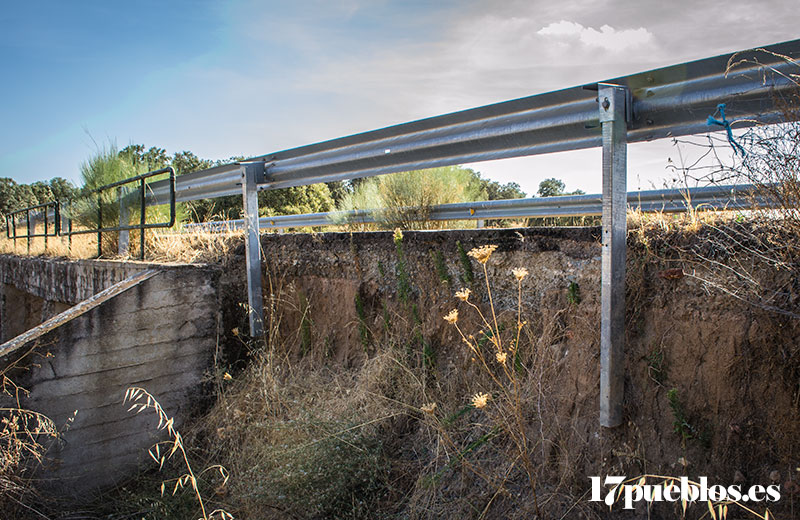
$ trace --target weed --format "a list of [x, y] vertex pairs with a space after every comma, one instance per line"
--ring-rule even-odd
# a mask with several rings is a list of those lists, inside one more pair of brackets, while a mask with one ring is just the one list
[[282, 512], [284, 516], [310, 518], [370, 518], [375, 502], [385, 494], [385, 476], [387, 471], [382, 442], [360, 430], [359, 425], [338, 423], [322, 424], [315, 421], [314, 430], [326, 432], [319, 436], [309, 436], [302, 430], [306, 427], [302, 424], [279, 426], [283, 431], [274, 432], [285, 439], [279, 449], [256, 457], [257, 463], [252, 466], [248, 476], [254, 483], [254, 499], [263, 506]]
[[666, 377], [666, 364], [663, 350], [659, 349], [653, 348], [646, 357], [648, 375], [657, 385], [662, 386]]
[[449, 274], [446, 266], [444, 262], [443, 253], [439, 250], [431, 250], [430, 253], [432, 257], [437, 274], [441, 283], [449, 285], [451, 284], [451, 278]]
[[460, 277], [461, 281], [466, 285], [471, 285], [474, 280], [474, 275], [471, 264], [470, 260], [463, 246], [460, 241], [456, 241], [456, 244], [462, 269], [462, 273]]
[[684, 406], [680, 400], [677, 388], [672, 388], [667, 393], [668, 402], [673, 415], [673, 428], [674, 432], [680, 435], [683, 445], [695, 436], [696, 430], [688, 421]]
[[384, 265], [383, 265], [382, 261], [378, 260], [377, 265], [377, 267], [379, 274], [382, 278], [385, 278], [386, 274]]
[[366, 314], [363, 301], [359, 292], [355, 293], [354, 302], [358, 320], [359, 331], [361, 342], [365, 352], [367, 352], [371, 338], [371, 334], [366, 322]]
[[174, 426], [174, 419], [168, 416], [154, 396], [141, 387], [129, 387], [126, 392], [122, 403], [132, 403], [128, 411], [133, 411], [137, 414], [149, 409], [153, 410], [159, 420], [157, 428], [167, 432], [169, 439], [155, 444], [149, 451], [150, 457], [159, 465], [159, 469], [163, 468], [165, 462], [178, 453], [187, 471], [172, 481], [162, 481], [160, 490], [163, 497], [169, 483], [172, 489], [171, 494], [175, 495], [177, 491], [189, 485], [194, 493], [200, 508], [203, 520], [233, 520], [233, 516], [224, 510], [220, 509], [207, 513], [204, 501], [198, 486], [198, 476], [211, 471], [218, 472], [223, 480], [222, 486], [227, 483], [228, 477], [226, 469], [218, 465], [208, 467], [197, 476], [193, 470], [186, 452], [182, 436]]
[[407, 303], [412, 291], [410, 279], [408, 274], [405, 259], [403, 245], [403, 235], [401, 230], [397, 229], [394, 233], [394, 241], [396, 252], [396, 258], [395, 271], [397, 279], [398, 293], [400, 300]]
[[567, 291], [567, 300], [570, 304], [575, 305], [579, 304], [581, 301], [581, 297], [580, 293], [579, 286], [576, 281], [571, 281], [568, 286]]
[[[466, 289], [459, 291], [455, 296], [477, 316], [483, 330], [476, 337], [463, 331], [458, 324], [459, 312], [456, 308], [443, 318], [457, 330], [463, 343], [467, 345], [475, 363], [493, 381], [493, 396], [486, 392], [478, 392], [471, 397], [471, 405], [488, 416], [493, 425], [491, 431], [479, 439], [485, 442], [489, 437], [502, 432], [512, 441], [516, 449], [512, 465], [520, 461], [527, 476], [537, 517], [541, 518], [537, 493], [536, 474], [531, 457], [532, 445], [525, 426], [527, 422], [518, 370], [514, 370], [521, 332], [525, 324], [521, 319], [522, 303], [522, 281], [529, 274], [525, 268], [513, 269], [513, 275], [517, 282], [517, 307], [516, 326], [508, 338], [499, 324], [486, 264], [496, 249], [497, 245], [487, 245], [469, 250], [468, 256], [474, 258], [482, 267], [486, 284], [486, 293], [488, 297], [490, 314], [484, 314], [478, 306], [470, 300], [471, 291]], [[440, 434], [446, 439], [450, 438], [437, 421]]]

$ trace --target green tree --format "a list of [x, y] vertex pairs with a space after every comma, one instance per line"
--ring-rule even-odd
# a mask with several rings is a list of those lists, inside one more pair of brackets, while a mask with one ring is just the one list
[[173, 154], [170, 164], [175, 170], [177, 175], [181, 175], [210, 168], [214, 166], [214, 162], [209, 160], [201, 159], [193, 153], [189, 151], [181, 151]]
[[548, 197], [568, 195], [583, 195], [585, 192], [579, 189], [568, 193], [564, 191], [566, 187], [564, 182], [555, 178], [549, 178], [540, 182], [538, 193], [540, 197]]
[[47, 202], [51, 202], [55, 200], [54, 194], [53, 194], [51, 189], [49, 183], [44, 181], [36, 181], [30, 185], [31, 190], [36, 198], [36, 204], [42, 204]]
[[487, 194], [487, 200], [500, 200], [525, 198], [526, 194], [521, 188], [519, 184], [514, 182], [510, 182], [505, 184], [501, 184], [496, 181], [491, 181], [487, 179], [482, 179], [483, 187]]
[[55, 177], [49, 181], [50, 190], [55, 200], [63, 202], [69, 201], [75, 198], [77, 194], [77, 188], [69, 181], [61, 177]]
[[19, 184], [11, 178], [0, 178], [0, 216], [5, 217], [5, 215], [14, 210], [21, 209], [33, 205], [38, 204], [38, 200], [30, 186], [23, 184]]
[[129, 161], [135, 166], [140, 167], [147, 171], [154, 171], [168, 166], [170, 162], [170, 158], [166, 153], [165, 149], [156, 147], [152, 147], [146, 150], [144, 145], [140, 144], [131, 144], [119, 151], [119, 155]]

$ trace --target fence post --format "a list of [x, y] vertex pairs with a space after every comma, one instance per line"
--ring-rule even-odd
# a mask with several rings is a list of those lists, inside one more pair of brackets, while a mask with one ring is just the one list
[[620, 425], [623, 419], [625, 318], [626, 211], [626, 177], [627, 123], [626, 113], [627, 87], [599, 83], [598, 88], [599, 120], [602, 128], [602, 271], [601, 294], [601, 363], [600, 398], [600, 424], [608, 428]]
[[[124, 227], [129, 225], [130, 214], [128, 205], [126, 200], [126, 196], [129, 190], [124, 187], [119, 187], [119, 227]], [[128, 255], [129, 249], [129, 243], [130, 231], [126, 229], [121, 229], [119, 232], [118, 245], [118, 253], [120, 256], [124, 256]]]
[[246, 260], [248, 299], [248, 313], [251, 338], [263, 335], [263, 322], [264, 316], [262, 295], [261, 272], [261, 253], [258, 218], [258, 197], [257, 184], [263, 174], [264, 163], [241, 164], [243, 202], [245, 230]]

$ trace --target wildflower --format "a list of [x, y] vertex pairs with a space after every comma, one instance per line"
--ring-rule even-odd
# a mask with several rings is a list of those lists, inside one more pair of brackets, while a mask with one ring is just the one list
[[490, 397], [487, 393], [480, 392], [475, 394], [472, 398], [471, 403], [475, 408], [484, 408], [487, 404]]
[[401, 229], [397, 227], [394, 231], [393, 238], [395, 243], [399, 243], [402, 242], [403, 238], [403, 234]]
[[463, 288], [455, 293], [455, 296], [460, 300], [466, 302], [471, 294], [471, 290], [468, 288]]
[[486, 245], [478, 248], [474, 248], [468, 252], [468, 255], [474, 258], [482, 264], [486, 264], [486, 263], [492, 254], [497, 248], [497, 245]]
[[457, 322], [458, 318], [458, 311], [457, 309], [453, 309], [445, 316], [444, 317], [445, 321], [446, 321], [451, 324], [455, 324]]
[[505, 352], [497, 352], [496, 354], [496, 358], [499, 364], [505, 364], [507, 359], [507, 353]]
[[233, 377], [227, 372], [225, 372], [223, 376], [223, 379], [227, 381], [229, 381], [233, 379]]
[[529, 274], [527, 269], [523, 267], [519, 267], [512, 270], [512, 273], [517, 280], [521, 281]]
[[421, 406], [421, 410], [424, 412], [428, 414], [432, 414], [435, 410], [437, 406], [437, 404], [433, 402]]

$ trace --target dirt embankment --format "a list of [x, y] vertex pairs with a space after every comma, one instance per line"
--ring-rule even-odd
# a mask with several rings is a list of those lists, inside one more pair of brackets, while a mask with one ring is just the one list
[[[391, 233], [270, 235], [261, 240], [267, 265], [264, 283], [268, 323], [275, 332], [267, 348], [292, 368], [274, 375], [299, 409], [334, 410], [366, 423], [378, 412], [390, 414], [372, 434], [382, 439], [391, 487], [381, 499], [417, 518], [476, 516], [475, 507], [491, 518], [530, 517], [533, 505], [518, 466], [509, 462], [510, 437], [496, 434], [468, 452], [448, 453], [445, 438], [454, 446], [471, 446], [492, 428], [475, 409], [465, 415], [462, 408], [474, 392], [492, 389], [492, 380], [480, 371], [456, 329], [441, 318], [458, 307], [460, 330], [476, 335], [487, 327], [453, 296], [457, 289], [471, 288], [471, 298], [488, 316], [490, 302], [482, 266], [465, 255], [471, 248], [494, 243], [498, 248], [486, 265], [501, 332], [515, 328], [518, 293], [524, 325], [519, 348], [519, 383], [524, 402], [525, 429], [536, 470], [541, 507], [554, 514], [573, 508], [574, 515], [590, 517], [606, 514], [585, 498], [590, 476], [650, 474], [704, 476], [721, 485], [782, 484], [784, 498], [770, 509], [788, 514], [794, 501], [800, 456], [796, 444], [800, 434], [800, 331], [797, 318], [762, 308], [707, 286], [712, 274], [633, 235], [629, 246], [625, 384], [625, 423], [610, 431], [598, 425], [600, 280], [597, 228], [407, 232], [397, 241]], [[246, 330], [239, 304], [245, 299], [243, 269], [227, 269], [225, 318], [230, 355], [240, 343], [230, 331]], [[232, 407], [248, 408], [240, 391], [223, 412], [217, 411], [213, 424], [224, 429]], [[433, 423], [418, 411], [428, 401], [437, 403], [438, 422]], [[290, 419], [290, 406], [277, 415], [267, 407], [276, 425]], [[519, 292], [512, 268], [528, 269]], [[310, 394], [329, 402], [321, 408], [307, 400]], [[435, 484], [424, 484], [424, 476], [435, 477]], [[669, 513], [674, 503], [655, 510]], [[244, 426], [238, 443], [249, 437]]]

